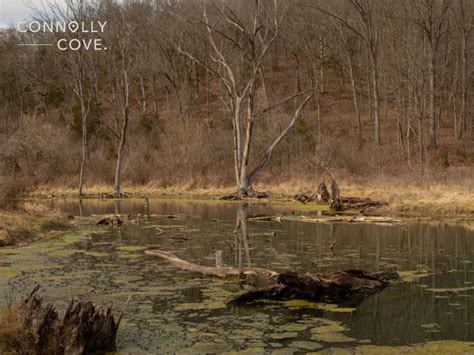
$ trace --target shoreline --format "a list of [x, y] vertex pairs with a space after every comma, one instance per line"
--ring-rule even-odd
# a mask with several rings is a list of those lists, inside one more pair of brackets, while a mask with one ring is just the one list
[[[418, 217], [434, 219], [455, 218], [474, 218], [474, 192], [467, 190], [462, 186], [440, 184], [423, 187], [417, 185], [377, 183], [367, 184], [361, 184], [342, 182], [340, 185], [342, 197], [368, 198], [373, 200], [386, 202], [387, 205], [371, 209], [372, 212], [386, 216], [411, 217]], [[234, 192], [234, 187], [210, 187], [204, 188], [185, 185], [172, 186], [164, 188], [155, 184], [139, 185], [128, 185], [124, 184], [122, 190], [130, 195], [130, 199], [147, 197], [154, 199], [191, 201], [195, 200], [228, 203], [265, 203], [290, 204], [299, 210], [318, 210], [317, 206], [323, 206], [313, 202], [304, 204], [294, 200], [294, 196], [300, 193], [310, 194], [317, 189], [306, 182], [295, 182], [275, 185], [261, 184], [256, 185], [255, 190], [269, 193], [269, 198], [262, 199], [250, 198], [242, 200], [222, 201], [218, 197]], [[25, 197], [28, 198], [72, 198], [77, 199], [77, 189], [64, 186], [40, 186]], [[85, 188], [83, 199], [100, 199], [102, 194], [110, 193], [113, 189], [112, 185], [101, 184]]]

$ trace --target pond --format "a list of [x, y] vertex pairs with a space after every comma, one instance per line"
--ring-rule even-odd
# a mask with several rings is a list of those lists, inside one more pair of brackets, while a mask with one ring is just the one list
[[[283, 205], [241, 205], [234, 203], [152, 200], [147, 207], [139, 199], [119, 202], [91, 200], [60, 200], [52, 202], [56, 207], [74, 215], [90, 215], [112, 213], [141, 214], [140, 218], [128, 221], [120, 229], [88, 227], [77, 233], [68, 233], [23, 247], [0, 249], [0, 306], [5, 306], [14, 295], [27, 293], [37, 282], [41, 283], [44, 298], [63, 310], [71, 297], [88, 297], [100, 304], [111, 302], [118, 313], [132, 293], [117, 339], [118, 352], [135, 354], [165, 352], [221, 353], [231, 351], [290, 353], [294, 352], [346, 350], [377, 350], [372, 346], [403, 346], [422, 343], [457, 346], [462, 343], [441, 341], [472, 341], [474, 337], [474, 231], [463, 227], [438, 223], [408, 223], [401, 225], [355, 224], [351, 223], [317, 224], [292, 221], [247, 221], [245, 225], [247, 238], [236, 240], [236, 219], [244, 215], [264, 213], [293, 213]], [[148, 249], [166, 250], [185, 260], [203, 265], [215, 266], [215, 252], [222, 249], [225, 265], [257, 266], [278, 271], [328, 271], [350, 268], [400, 271], [403, 278], [354, 308], [298, 301], [268, 302], [245, 306], [227, 305], [226, 300], [248, 288], [237, 279], [223, 280], [186, 273], [159, 258], [143, 254]], [[329, 247], [335, 240], [335, 256]]]

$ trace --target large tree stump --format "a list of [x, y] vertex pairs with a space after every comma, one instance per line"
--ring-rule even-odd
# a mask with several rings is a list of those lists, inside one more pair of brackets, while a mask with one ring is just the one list
[[57, 312], [52, 304], [43, 305], [42, 299], [38, 294], [39, 284], [17, 309], [15, 316], [17, 331], [19, 340], [13, 342], [17, 348], [13, 349], [19, 353], [58, 355], [68, 354], [77, 355], [100, 351], [111, 351], [115, 349], [116, 335], [123, 312], [116, 321], [112, 314], [111, 307], [98, 308], [90, 301], [71, 301], [62, 320], [59, 319]]

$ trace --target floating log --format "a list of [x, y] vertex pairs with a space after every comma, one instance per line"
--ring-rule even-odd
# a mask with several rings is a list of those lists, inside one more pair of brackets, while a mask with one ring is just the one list
[[253, 216], [249, 216], [248, 215], [247, 220], [258, 221], [277, 221], [281, 223], [282, 217], [284, 216], [280, 215], [278, 216], [266, 215], [257, 215]]
[[182, 270], [223, 278], [235, 276], [257, 277], [262, 276], [272, 281], [271, 285], [263, 288], [251, 290], [233, 298], [229, 302], [236, 303], [243, 303], [263, 299], [285, 300], [290, 299], [301, 299], [350, 305], [354, 306], [360, 303], [364, 298], [385, 288], [391, 280], [396, 280], [400, 276], [395, 272], [379, 272], [375, 273], [359, 270], [350, 270], [325, 273], [307, 273], [303, 274], [291, 272], [278, 273], [272, 270], [257, 268], [240, 268], [220, 266], [214, 267], [197, 265], [183, 260], [168, 252], [159, 250], [149, 250], [144, 253], [163, 258]]
[[99, 351], [111, 351], [115, 350], [116, 335], [123, 313], [116, 320], [112, 314], [111, 307], [98, 308], [90, 301], [71, 301], [62, 320], [59, 319], [57, 312], [52, 304], [43, 305], [42, 298], [38, 294], [40, 286], [38, 284], [29, 295], [16, 310], [14, 323], [17, 328], [18, 340], [15, 346], [21, 345], [22, 349], [12, 349], [19, 353], [60, 355], [67, 354], [84, 354]]

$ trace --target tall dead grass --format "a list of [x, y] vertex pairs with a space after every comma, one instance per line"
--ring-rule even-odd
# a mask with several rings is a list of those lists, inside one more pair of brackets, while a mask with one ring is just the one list
[[0, 310], [0, 353], [9, 354], [23, 354], [27, 355], [34, 354], [33, 350], [30, 346], [34, 341], [33, 337], [30, 333], [26, 331], [23, 322], [24, 317], [23, 317], [21, 308], [17, 305], [10, 305], [5, 308]]

